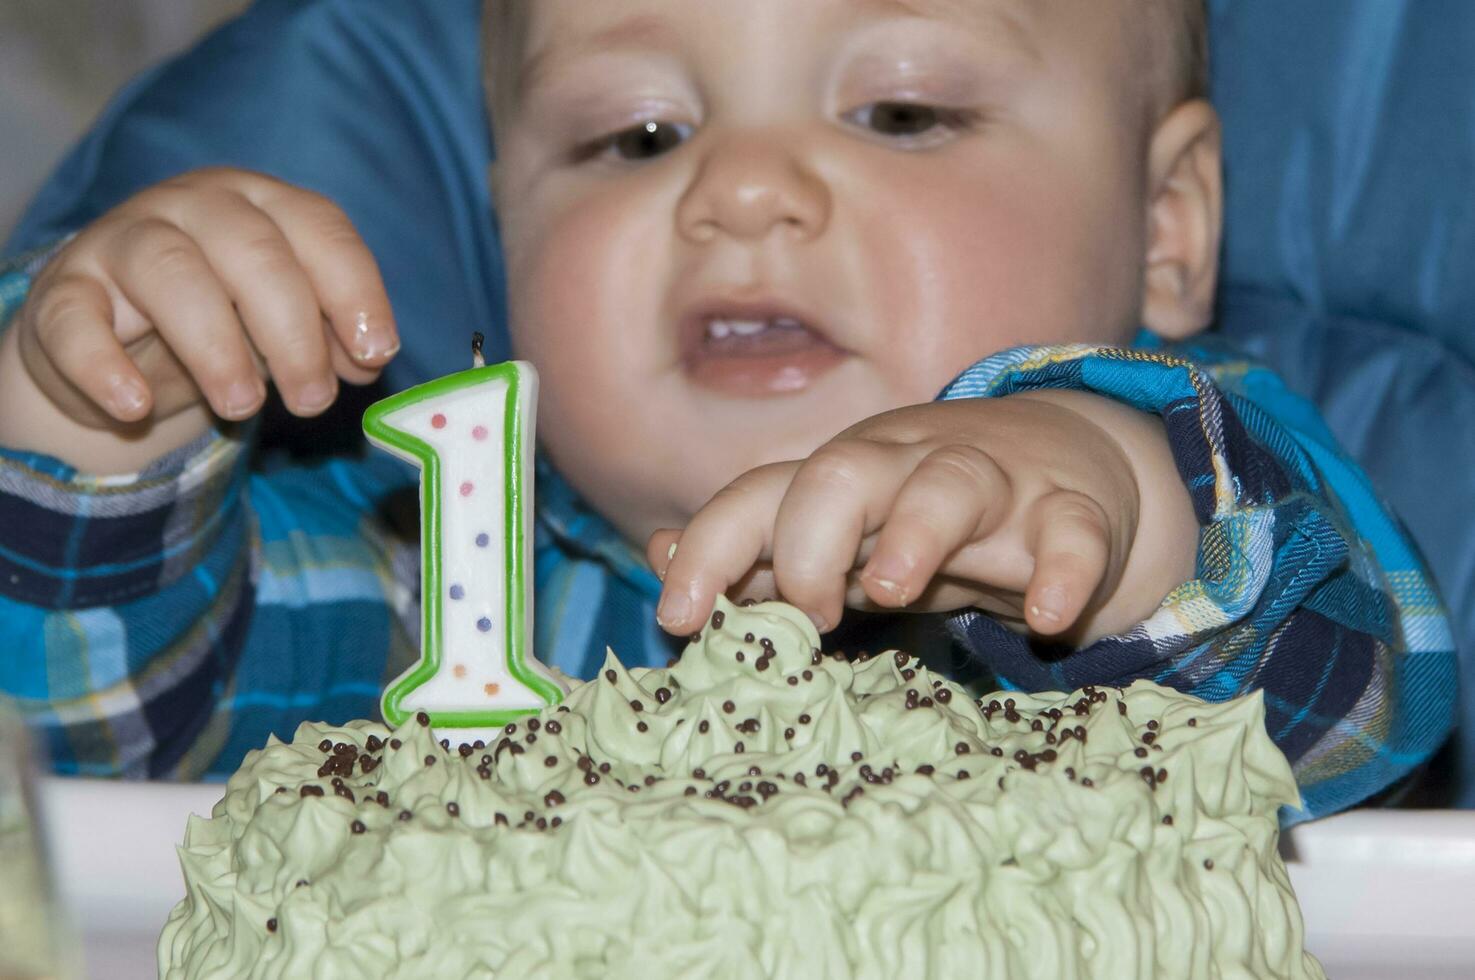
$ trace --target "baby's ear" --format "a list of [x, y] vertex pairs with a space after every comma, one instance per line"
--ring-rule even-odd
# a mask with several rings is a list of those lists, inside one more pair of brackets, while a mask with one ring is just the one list
[[1179, 105], [1161, 121], [1154, 133], [1149, 152], [1148, 229], [1142, 322], [1148, 329], [1168, 340], [1182, 340], [1206, 328], [1212, 319], [1223, 217], [1221, 143], [1219, 115], [1206, 100], [1193, 100]]

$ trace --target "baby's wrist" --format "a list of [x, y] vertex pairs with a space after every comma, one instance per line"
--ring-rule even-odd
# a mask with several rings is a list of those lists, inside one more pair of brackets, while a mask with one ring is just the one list
[[130, 424], [118, 422], [98, 427], [85, 425], [64, 412], [42, 389], [23, 362], [16, 323], [0, 334], [0, 445], [13, 450], [38, 453], [53, 457], [86, 474], [104, 476], [136, 472], [168, 453], [199, 438], [214, 423], [209, 411], [201, 406], [178, 413], [165, 420]]

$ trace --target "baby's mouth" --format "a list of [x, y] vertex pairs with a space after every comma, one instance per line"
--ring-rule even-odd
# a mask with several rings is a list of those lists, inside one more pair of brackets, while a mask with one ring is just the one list
[[683, 325], [683, 360], [688, 376], [701, 387], [736, 397], [754, 398], [801, 392], [847, 357], [849, 353], [832, 343], [817, 326], [790, 312], [739, 311], [710, 311], [689, 316]]

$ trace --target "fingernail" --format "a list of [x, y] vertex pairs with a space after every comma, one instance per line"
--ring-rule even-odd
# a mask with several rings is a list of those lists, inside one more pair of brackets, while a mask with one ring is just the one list
[[117, 379], [112, 382], [111, 399], [115, 412], [127, 415], [135, 415], [145, 406], [145, 397], [143, 391], [133, 382], [123, 379]]
[[399, 350], [400, 346], [397, 334], [386, 326], [370, 324], [367, 313], [359, 313], [355, 328], [354, 357], [361, 361], [374, 360], [392, 355]]
[[1060, 586], [1049, 586], [1040, 593], [1038, 604], [1031, 607], [1031, 612], [1037, 617], [1051, 623], [1060, 622], [1066, 599], [1065, 590]]
[[818, 632], [822, 634], [826, 632], [830, 629], [830, 625], [826, 619], [813, 612], [808, 612], [806, 614]]
[[911, 571], [897, 560], [888, 557], [872, 561], [862, 572], [861, 578], [887, 594], [900, 606], [906, 605], [910, 598], [906, 591], [899, 582]]
[[237, 418], [250, 414], [255, 408], [262, 398], [262, 393], [257, 384], [242, 380], [232, 382], [226, 393], [225, 400], [225, 412], [228, 417]]
[[302, 386], [298, 392], [297, 404], [299, 409], [305, 411], [318, 411], [324, 409], [332, 402], [335, 392], [332, 384], [322, 381], [312, 381]]
[[657, 612], [657, 620], [660, 625], [665, 626], [683, 622], [690, 618], [693, 604], [691, 598], [688, 594], [680, 592], [667, 592], [661, 599]]

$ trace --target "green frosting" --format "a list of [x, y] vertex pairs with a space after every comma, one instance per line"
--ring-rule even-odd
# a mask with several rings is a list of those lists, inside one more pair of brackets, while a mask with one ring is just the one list
[[978, 701], [900, 653], [854, 662], [819, 655], [815, 630], [801, 613], [777, 602], [738, 609], [725, 602], [672, 669], [625, 669], [611, 652], [598, 679], [575, 686], [564, 703], [510, 727], [489, 746], [444, 749], [424, 725], [302, 725], [292, 742], [250, 752], [209, 819], [191, 818], [180, 853], [188, 894], [172, 913], [158, 945], [162, 978], [557, 977], [599, 978], [904, 977], [1323, 977], [1303, 945], [1303, 922], [1277, 849], [1279, 806], [1300, 802], [1289, 766], [1265, 733], [1259, 696], [1213, 706], [1145, 682], [1068, 694], [1000, 694]]

